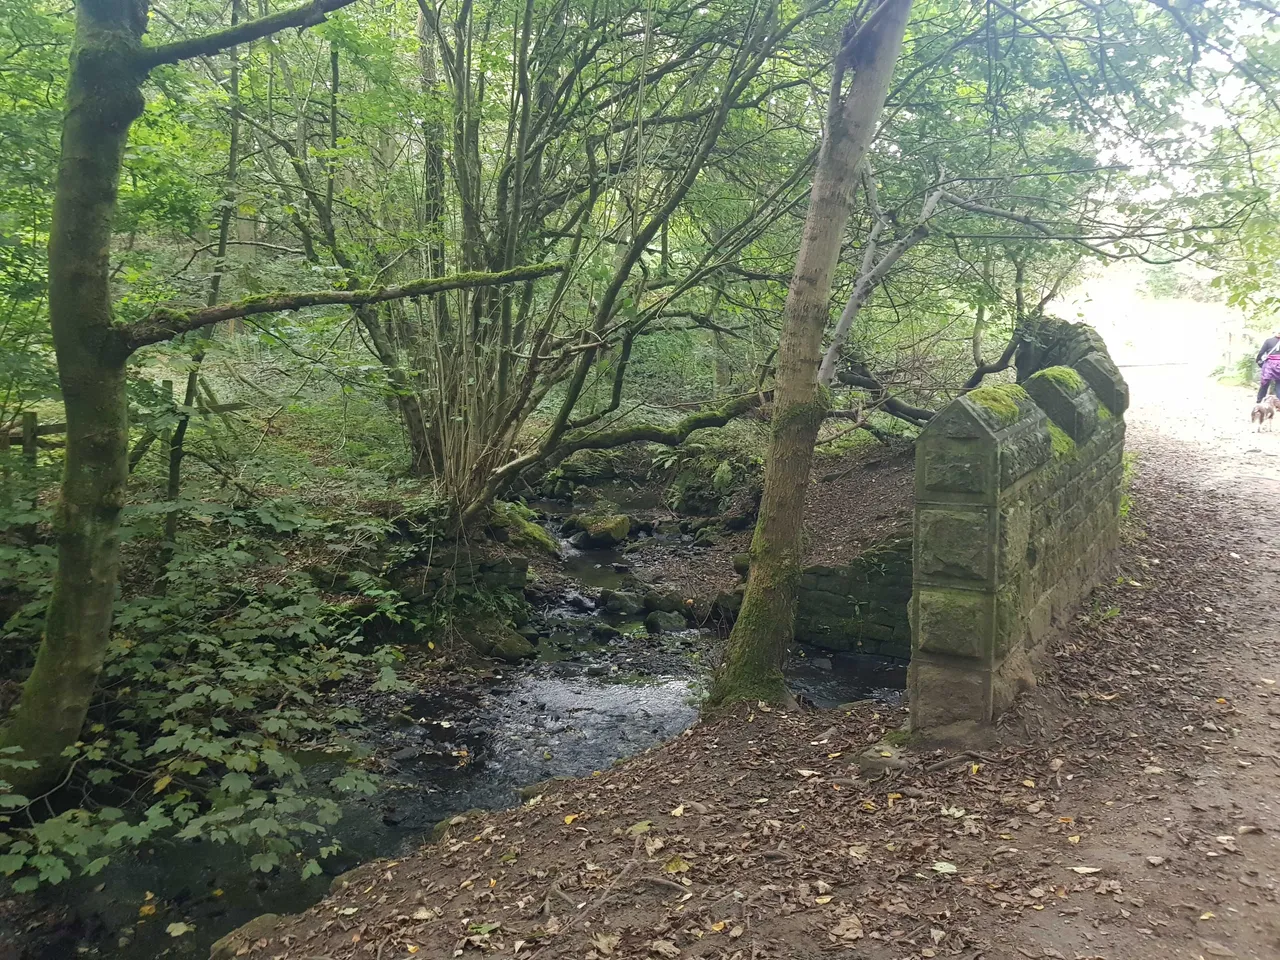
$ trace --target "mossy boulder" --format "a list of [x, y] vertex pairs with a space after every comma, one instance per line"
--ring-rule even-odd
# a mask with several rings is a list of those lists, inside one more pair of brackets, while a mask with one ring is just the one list
[[629, 516], [621, 514], [589, 515], [581, 514], [567, 518], [562, 531], [571, 536], [573, 543], [577, 546], [588, 548], [610, 548], [625, 542], [633, 528], [633, 521]]
[[751, 558], [750, 554], [745, 552], [733, 555], [732, 562], [734, 571], [744, 580], [748, 578], [751, 564]]
[[644, 608], [642, 599], [634, 594], [606, 589], [602, 591], [599, 600], [599, 607], [609, 613], [624, 616], [630, 616], [641, 612]]
[[461, 628], [462, 639], [481, 656], [490, 657], [512, 662], [536, 656], [536, 649], [530, 641], [518, 633], [512, 626], [496, 618], [482, 618], [464, 624]]
[[645, 627], [648, 633], [655, 635], [665, 633], [681, 632], [689, 627], [683, 613], [656, 610], [649, 613], [644, 620]]
[[538, 552], [555, 557], [559, 557], [559, 547], [555, 539], [539, 524], [533, 511], [521, 504], [498, 501], [490, 508], [489, 529], [495, 540], [510, 543], [519, 548]]
[[589, 484], [613, 479], [618, 476], [617, 455], [611, 451], [599, 450], [578, 450], [559, 465], [559, 475], [575, 484]]
[[677, 591], [665, 591], [651, 590], [643, 596], [643, 607], [646, 611], [675, 612], [681, 612], [686, 606], [684, 597]]
[[712, 616], [725, 622], [731, 622], [735, 621], [741, 609], [744, 595], [744, 588], [740, 584], [737, 588], [727, 591], [722, 591], [716, 595], [712, 603]]

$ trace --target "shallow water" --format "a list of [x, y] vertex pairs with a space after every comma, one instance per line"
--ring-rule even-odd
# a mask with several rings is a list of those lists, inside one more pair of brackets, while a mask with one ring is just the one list
[[[297, 867], [268, 875], [251, 873], [240, 849], [207, 843], [159, 844], [138, 854], [120, 858], [90, 882], [77, 880], [62, 892], [81, 920], [80, 945], [90, 955], [135, 960], [164, 957], [205, 959], [212, 941], [260, 914], [300, 912], [324, 895], [334, 875], [372, 858], [403, 856], [421, 845], [437, 822], [472, 809], [500, 809], [520, 803], [519, 788], [555, 777], [583, 776], [676, 736], [694, 722], [711, 636], [693, 631], [647, 638], [640, 624], [591, 612], [585, 589], [616, 586], [624, 577], [613, 565], [624, 561], [614, 552], [569, 550], [565, 571], [585, 586], [582, 593], [568, 593], [541, 616], [550, 635], [541, 638], [539, 661], [450, 689], [424, 690], [395, 698], [361, 694], [368, 724], [352, 736], [389, 760], [376, 796], [342, 799], [343, 818], [333, 831], [344, 849], [325, 864], [326, 875], [302, 882]], [[820, 707], [859, 699], [900, 700], [906, 666], [873, 657], [800, 650], [787, 673], [796, 691]], [[321, 755], [309, 759], [308, 776], [320, 785], [342, 771], [342, 761]], [[165, 930], [180, 920], [195, 930], [174, 939]], [[64, 942], [37, 960], [60, 960], [70, 954]], [[632, 637], [612, 642], [605, 634], [611, 629]], [[156, 912], [140, 918], [139, 909], [151, 906]]]
[[[562, 675], [559, 664], [549, 663], [526, 674], [492, 681], [483, 689], [416, 695], [405, 703], [413, 722], [377, 733], [384, 749], [396, 759], [376, 796], [343, 800], [344, 816], [334, 831], [344, 850], [325, 870], [337, 872], [372, 858], [402, 856], [419, 846], [438, 821], [475, 808], [498, 809], [518, 804], [520, 787], [557, 776], [583, 776], [681, 733], [696, 719], [696, 695], [692, 677], [662, 676], [641, 677], [627, 671], [611, 676]], [[248, 873], [238, 848], [201, 844], [157, 844], [151, 852], [118, 859], [89, 885], [78, 883], [67, 891], [92, 930], [87, 939], [102, 957], [207, 957], [210, 943], [222, 934], [262, 913], [287, 913], [303, 910], [326, 892], [332, 876], [301, 882], [295, 870], [266, 875]], [[340, 763], [321, 763], [307, 770], [317, 784], [341, 771]], [[176, 940], [165, 932], [169, 924], [180, 920], [196, 928]], [[155, 903], [156, 914], [139, 922], [139, 908]], [[147, 899], [148, 891], [163, 893], [164, 900]]]

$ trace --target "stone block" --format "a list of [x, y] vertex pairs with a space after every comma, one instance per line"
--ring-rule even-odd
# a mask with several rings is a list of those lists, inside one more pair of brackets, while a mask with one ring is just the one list
[[[1059, 427], [1079, 446], [1088, 442], [1099, 421], [1098, 399], [1079, 374], [1070, 367], [1054, 367], [1040, 371], [1026, 380], [1024, 385], [1028, 393], [1053, 421]], [[1077, 449], [1076, 456], [1080, 462], [1090, 462], [1085, 452]]]
[[993, 576], [994, 554], [988, 510], [952, 510], [920, 507], [917, 511], [917, 523], [915, 545], [915, 566], [924, 576], [986, 582]]
[[968, 494], [985, 498], [993, 497], [996, 488], [994, 462], [994, 448], [984, 448], [976, 443], [963, 446], [950, 444], [945, 439], [929, 438], [927, 432], [918, 439], [917, 481], [925, 490], [944, 493]]
[[911, 728], [915, 730], [926, 730], [966, 721], [986, 723], [992, 720], [990, 682], [990, 671], [985, 669], [965, 669], [948, 664], [944, 665], [916, 657], [911, 662], [908, 671], [908, 685]]
[[1052, 457], [1052, 444], [1044, 413], [1036, 406], [1034, 416], [1029, 416], [1020, 424], [1018, 429], [1002, 439], [999, 448], [999, 489], [1005, 489], [1037, 468], [1049, 462]]
[[915, 649], [955, 657], [986, 660], [990, 657], [992, 634], [992, 594], [977, 591], [921, 586], [916, 591]]
[[1129, 388], [1119, 370], [1109, 356], [1104, 351], [1094, 351], [1071, 363], [1073, 367], [1089, 385], [1101, 401], [1116, 418], [1122, 417], [1129, 405]]

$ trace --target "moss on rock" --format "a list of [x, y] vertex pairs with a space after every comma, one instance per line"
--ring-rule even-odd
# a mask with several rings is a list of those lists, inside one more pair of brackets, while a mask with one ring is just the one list
[[1077, 453], [1077, 446], [1074, 440], [1061, 428], [1051, 420], [1047, 422], [1050, 435], [1054, 459], [1070, 459], [1075, 457]]
[[552, 556], [559, 556], [559, 547], [554, 538], [536, 522], [536, 514], [522, 504], [498, 501], [493, 504], [490, 510], [490, 528], [499, 533], [499, 539], [504, 539], [520, 548], [537, 551]]
[[968, 398], [988, 411], [1001, 423], [1007, 426], [1016, 422], [1022, 414], [1021, 403], [1031, 403], [1030, 397], [1022, 386], [1015, 384], [992, 384], [974, 389], [967, 394]]
[[1054, 366], [1039, 370], [1031, 379], [1042, 379], [1049, 380], [1073, 392], [1078, 392], [1084, 389], [1086, 385], [1084, 380], [1076, 370], [1067, 366]]

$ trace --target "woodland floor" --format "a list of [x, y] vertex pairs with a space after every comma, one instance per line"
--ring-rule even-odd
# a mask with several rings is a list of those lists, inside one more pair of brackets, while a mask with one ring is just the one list
[[449, 837], [405, 861], [367, 864], [316, 907], [242, 949], [253, 958], [397, 960], [491, 955], [526, 958], [811, 958], [1017, 960], [1042, 957], [1101, 960], [1232, 957], [1274, 960], [1280, 953], [1280, 557], [1274, 533], [1280, 502], [1280, 434], [1251, 433], [1246, 392], [1203, 383], [1180, 368], [1128, 370], [1135, 394], [1128, 444], [1141, 458], [1118, 580], [1103, 586], [1061, 640], [1042, 682], [973, 752], [910, 743], [903, 752], [910, 766], [875, 779], [857, 776], [854, 759], [904, 717], [869, 706], [845, 712], [782, 713], [757, 709], [708, 725], [597, 777], [555, 784], [529, 805], [457, 825]]

